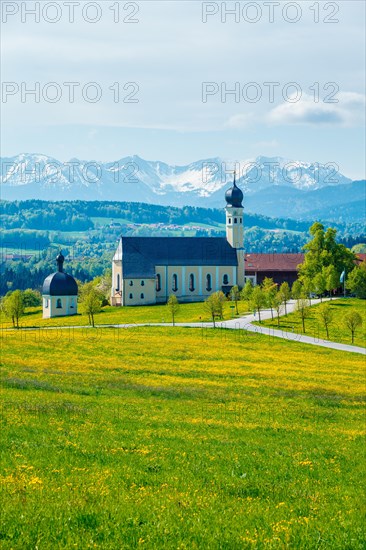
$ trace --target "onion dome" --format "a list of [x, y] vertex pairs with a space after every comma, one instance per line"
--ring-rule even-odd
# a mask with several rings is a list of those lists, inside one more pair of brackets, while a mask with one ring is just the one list
[[234, 173], [234, 179], [233, 186], [225, 192], [225, 199], [228, 205], [234, 207], [242, 207], [243, 195], [243, 193], [239, 187], [237, 187], [236, 182], [236, 176]]
[[64, 257], [61, 252], [60, 252], [56, 258], [56, 260], [58, 267], [58, 271], [48, 276], [44, 281], [42, 291], [42, 295], [59, 296], [77, 296], [78, 292], [78, 288], [77, 284], [75, 280], [72, 276], [68, 274], [63, 271], [63, 267]]

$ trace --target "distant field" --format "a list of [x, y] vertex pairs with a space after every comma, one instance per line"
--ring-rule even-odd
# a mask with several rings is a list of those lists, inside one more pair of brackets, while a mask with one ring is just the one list
[[[156, 322], [171, 322], [170, 312], [165, 304], [161, 305], [128, 307], [115, 307], [107, 306], [103, 308], [101, 313], [95, 315], [95, 324], [101, 325], [112, 324]], [[55, 326], [88, 325], [88, 316], [80, 314], [76, 316], [55, 318], [51, 319], [42, 319], [42, 307], [36, 308], [28, 308], [24, 317], [21, 318], [20, 325], [25, 327], [34, 326]], [[199, 303], [181, 304], [180, 309], [176, 317], [176, 322], [191, 322], [210, 321], [209, 315], [204, 311], [204, 302]], [[231, 309], [233, 302], [226, 302], [224, 305], [224, 320], [232, 319], [234, 317], [235, 309]], [[238, 303], [239, 313], [242, 314], [248, 312], [248, 303], [243, 301]], [[7, 327], [11, 326], [11, 322], [0, 311], [0, 322], [3, 327]]]
[[[351, 343], [351, 335], [348, 329], [344, 325], [344, 315], [351, 310], [355, 310], [359, 312], [363, 319], [363, 326], [356, 331], [354, 345], [362, 346], [366, 345], [366, 300], [346, 298], [348, 299], [336, 299], [327, 302], [331, 307], [334, 313], [334, 321], [329, 328], [329, 339], [333, 341], [349, 344]], [[326, 331], [321, 321], [317, 315], [317, 311], [321, 304], [311, 307], [311, 317], [305, 321], [306, 334], [313, 337], [321, 339], [326, 339]], [[280, 327], [281, 329], [303, 334], [302, 323], [297, 314], [292, 313], [280, 318]], [[264, 321], [261, 325], [278, 328], [276, 318], [274, 321], [270, 320]]]
[[1, 498], [2, 506], [0, 533], [2, 549], [100, 548], [105, 549], [158, 548], [179, 549], [266, 549], [365, 549], [364, 484], [364, 357], [236, 331], [174, 328], [104, 329], [100, 331], [20, 332], [3, 332], [1, 383], [2, 412]]

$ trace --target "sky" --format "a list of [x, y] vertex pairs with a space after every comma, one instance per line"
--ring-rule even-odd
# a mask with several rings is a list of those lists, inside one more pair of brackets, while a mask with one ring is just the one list
[[174, 164], [185, 164], [202, 159], [216, 157], [240, 161], [261, 155], [313, 162], [336, 162], [342, 174], [354, 179], [365, 178], [365, 5], [364, 1], [312, 2], [201, 2], [196, 0], [119, 2], [115, 1], [6, 2], [1, 2], [2, 39], [1, 157], [24, 153], [41, 153], [65, 162], [73, 158], [110, 161], [133, 155]]

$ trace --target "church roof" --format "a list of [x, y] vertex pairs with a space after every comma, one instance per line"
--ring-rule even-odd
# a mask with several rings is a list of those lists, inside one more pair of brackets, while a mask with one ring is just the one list
[[44, 281], [42, 291], [42, 295], [61, 296], [76, 296], [78, 293], [78, 287], [76, 282], [74, 278], [70, 275], [64, 272], [63, 269], [64, 257], [60, 251], [56, 258], [56, 262], [58, 267], [58, 271], [48, 276]]
[[78, 289], [77, 284], [74, 278], [70, 275], [66, 273], [62, 272], [55, 272], [47, 277], [44, 281], [42, 291], [42, 295], [59, 296], [76, 296], [78, 293]]
[[237, 256], [236, 251], [227, 241], [225, 237], [204, 237], [200, 238], [194, 237], [122, 237], [114, 257], [115, 261], [122, 260], [122, 273], [124, 278], [155, 278], [155, 266], [237, 266]]

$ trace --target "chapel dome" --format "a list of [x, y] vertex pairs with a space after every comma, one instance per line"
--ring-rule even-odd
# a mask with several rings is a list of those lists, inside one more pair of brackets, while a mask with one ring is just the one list
[[78, 287], [75, 278], [68, 274], [63, 271], [63, 267], [64, 257], [61, 252], [60, 252], [56, 258], [56, 260], [58, 267], [58, 271], [49, 275], [44, 281], [42, 291], [42, 295], [59, 296], [77, 296], [78, 292]]
[[240, 188], [236, 186], [236, 179], [234, 175], [234, 179], [233, 186], [225, 192], [225, 199], [228, 205], [234, 207], [242, 207], [242, 203], [244, 195]]

